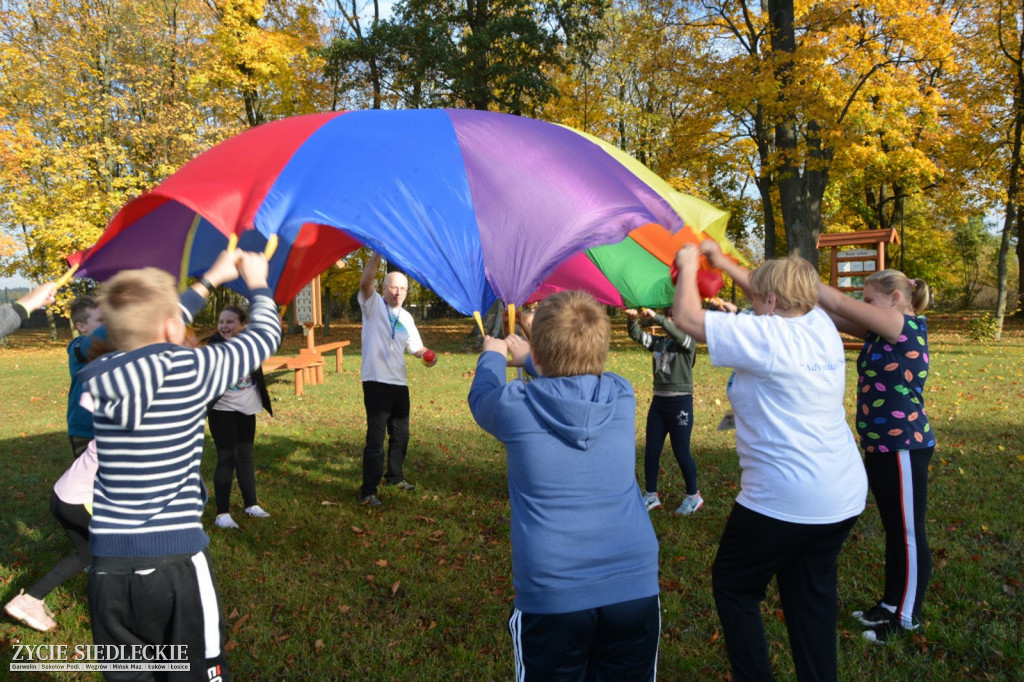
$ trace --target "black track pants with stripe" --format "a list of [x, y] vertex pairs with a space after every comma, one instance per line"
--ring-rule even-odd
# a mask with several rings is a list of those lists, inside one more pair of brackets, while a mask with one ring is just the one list
[[557, 614], [526, 614], [515, 608], [509, 621], [509, 630], [512, 637], [515, 662], [515, 681], [520, 682], [609, 682], [632, 681], [641, 682], [656, 679], [660, 624], [660, 604], [657, 595], [576, 612]]
[[189, 672], [105, 672], [106, 679], [119, 681], [200, 680], [207, 682], [226, 682], [230, 679], [223, 650], [224, 628], [216, 587], [206, 550], [196, 554], [146, 558], [125, 558], [95, 557], [88, 581], [89, 605], [94, 643], [98, 645], [139, 645], [160, 644], [185, 646], [190, 667]]
[[885, 534], [885, 587], [882, 601], [896, 607], [903, 627], [911, 627], [921, 619], [921, 607], [932, 569], [932, 559], [927, 539], [926, 521], [928, 470], [934, 449], [934, 447], [885, 453], [869, 452], [865, 454], [865, 465], [870, 488], [874, 496]]

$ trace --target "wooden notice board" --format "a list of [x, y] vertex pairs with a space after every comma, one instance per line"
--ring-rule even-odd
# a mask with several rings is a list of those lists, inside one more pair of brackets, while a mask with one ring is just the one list
[[[863, 279], [872, 273], [885, 269], [885, 244], [890, 243], [900, 243], [899, 235], [895, 229], [880, 229], [841, 233], [821, 234], [818, 240], [818, 248], [830, 247], [830, 267], [829, 284], [848, 294], [861, 298], [863, 290]], [[850, 250], [839, 251], [839, 247], [870, 247]]]
[[293, 323], [298, 326], [309, 327], [322, 326], [321, 303], [321, 287], [320, 276], [318, 275], [296, 295], [292, 305]]

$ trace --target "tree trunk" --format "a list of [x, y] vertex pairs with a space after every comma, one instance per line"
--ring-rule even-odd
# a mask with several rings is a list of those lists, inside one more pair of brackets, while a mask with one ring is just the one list
[[476, 110], [487, 110], [491, 100], [491, 93], [488, 81], [488, 45], [485, 43], [489, 18], [489, 0], [466, 0], [468, 24], [473, 36], [466, 56], [469, 64], [469, 87], [465, 95], [469, 107]]
[[47, 321], [51, 341], [56, 341], [58, 338], [58, 334], [56, 324], [56, 320], [53, 311], [53, 306], [46, 306], [45, 310], [45, 314]]
[[770, 169], [772, 150], [772, 136], [765, 122], [764, 107], [762, 103], [758, 103], [754, 115], [754, 129], [755, 143], [758, 151], [759, 165], [758, 175], [756, 184], [760, 195], [764, 221], [764, 258], [774, 258], [776, 251], [776, 229], [772, 189], [774, 182]]
[[800, 133], [798, 126], [798, 113], [787, 99], [786, 91], [791, 81], [790, 63], [796, 52], [797, 47], [794, 24], [794, 0], [767, 0], [771, 29], [771, 43], [775, 64], [775, 78], [781, 93], [780, 100], [782, 112], [775, 122], [775, 147], [780, 159], [776, 176], [780, 195], [780, 207], [783, 219], [789, 255], [804, 257], [817, 268], [818, 262], [817, 240], [822, 231], [821, 206], [824, 191], [828, 181], [828, 164], [831, 160], [831, 151], [821, 147], [820, 126], [813, 119], [805, 124], [805, 143], [808, 155], [806, 159], [799, 158]]
[[776, 229], [773, 203], [771, 193], [773, 183], [770, 176], [759, 176], [757, 179], [757, 185], [761, 199], [764, 221], [764, 259], [774, 258], [776, 250]]
[[[1015, 64], [1016, 68], [1016, 77], [1013, 96], [1014, 120], [1013, 134], [1010, 152], [1007, 186], [1007, 197], [1003, 228], [1000, 241], [997, 272], [997, 294], [995, 339], [1000, 339], [1007, 306], [1008, 292], [1007, 280], [1008, 272], [1009, 245], [1015, 227], [1019, 227], [1020, 218], [1017, 214], [1020, 202], [1019, 193], [1019, 177], [1021, 169], [1022, 137], [1024, 137], [1024, 63], [1019, 59]], [[1021, 258], [1022, 250], [1019, 232], [1016, 250], [1019, 263], [1024, 262]], [[1018, 310], [1021, 300], [1020, 282], [1024, 280], [1024, 273], [1019, 276], [1018, 291]]]
[[1018, 285], [1017, 306], [1014, 314], [1018, 317], [1024, 317], [1024, 267], [1020, 267], [1024, 264], [1024, 241], [1024, 216], [1022, 213], [1021, 207], [1018, 203], [1017, 211], [1016, 238], [1017, 236], [1016, 252], [1018, 263]]
[[381, 81], [377, 58], [379, 49], [377, 44], [376, 31], [379, 21], [379, 4], [378, 0], [374, 0], [373, 4], [374, 12], [370, 36], [370, 41], [368, 53], [368, 58], [371, 84], [372, 88], [372, 109], [380, 109], [382, 101], [381, 90]]

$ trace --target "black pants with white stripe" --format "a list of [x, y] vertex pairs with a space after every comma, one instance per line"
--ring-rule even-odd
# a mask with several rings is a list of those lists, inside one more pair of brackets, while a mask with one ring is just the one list
[[870, 488], [875, 499], [885, 534], [885, 587], [882, 601], [896, 607], [902, 626], [909, 628], [921, 620], [921, 607], [932, 569], [932, 560], [927, 538], [926, 523], [928, 468], [934, 451], [933, 447], [885, 453], [871, 452], [865, 453], [865, 466]]
[[230, 680], [223, 649], [225, 638], [224, 625], [214, 579], [206, 550], [192, 555], [178, 555], [148, 558], [95, 557], [88, 581], [89, 607], [94, 643], [98, 645], [136, 645], [161, 644], [186, 646], [190, 670], [186, 672], [104, 672], [107, 680], [140, 682], [157, 680], [218, 682]]
[[642, 681], [655, 680], [660, 630], [660, 614], [659, 597], [655, 596], [628, 601], [597, 608], [561, 614], [527, 614], [515, 608], [508, 622], [513, 642], [516, 682], [561, 681], [599, 682]]

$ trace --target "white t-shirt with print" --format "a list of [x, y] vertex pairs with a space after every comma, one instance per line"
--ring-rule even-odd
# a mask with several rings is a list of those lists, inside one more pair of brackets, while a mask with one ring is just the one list
[[263, 411], [262, 401], [254, 379], [250, 376], [244, 377], [237, 383], [228, 389], [218, 401], [211, 408], [216, 411], [232, 411], [247, 415], [256, 415]]
[[405, 352], [415, 353], [424, 347], [412, 316], [403, 308], [389, 308], [380, 294], [376, 292], [366, 299], [360, 289], [357, 296], [363, 316], [361, 336], [362, 350], [361, 380], [400, 385], [407, 385]]
[[864, 510], [868, 484], [863, 464], [845, 415], [844, 400], [846, 373], [846, 359], [841, 339], [831, 319], [818, 307], [800, 317], [741, 315], [709, 311], [704, 319], [710, 358], [713, 365], [734, 367], [736, 375], [728, 394], [735, 414], [737, 447], [741, 470], [741, 490], [736, 501], [749, 509], [778, 520], [806, 524], [834, 523], [857, 515]]

